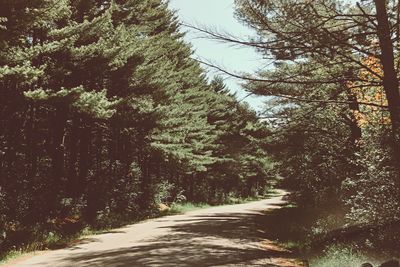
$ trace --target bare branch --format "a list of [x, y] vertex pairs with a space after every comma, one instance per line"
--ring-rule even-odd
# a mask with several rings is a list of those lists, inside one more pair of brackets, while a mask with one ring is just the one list
[[193, 59], [202, 64], [215, 69], [225, 74], [238, 79], [257, 82], [263, 82], [267, 83], [266, 86], [268, 86], [268, 82], [270, 84], [275, 84], [279, 83], [286, 84], [304, 84], [308, 85], [323, 84], [334, 84], [346, 82], [365, 82], [370, 83], [370, 86], [378, 86], [382, 84], [380, 83], [360, 79], [359, 78], [355, 79], [344, 78], [325, 80], [288, 80], [294, 77], [285, 77], [285, 79], [275, 79], [277, 80], [272, 79], [258, 78], [247, 76], [240, 75], [229, 71], [213, 64], [204, 61], [200, 59]]

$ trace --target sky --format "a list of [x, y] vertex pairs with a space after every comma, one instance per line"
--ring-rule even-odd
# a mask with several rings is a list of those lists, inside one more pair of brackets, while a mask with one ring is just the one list
[[[254, 36], [254, 32], [250, 29], [239, 22], [234, 18], [234, 0], [170, 0], [170, 8], [177, 11], [178, 16], [181, 21], [186, 24], [215, 29], [222, 32], [227, 32], [239, 37]], [[182, 28], [186, 33], [185, 40], [193, 45], [194, 52], [194, 56], [203, 60], [203, 61], [210, 62], [232, 72], [244, 72], [251, 73], [262, 67], [263, 62], [259, 54], [253, 49], [249, 47], [238, 47], [231, 44], [223, 43], [205, 38], [204, 34], [202, 34], [191, 28]], [[246, 97], [248, 93], [241, 89], [240, 83], [244, 81], [224, 76], [226, 84], [230, 90], [237, 93], [237, 97], [240, 101], [245, 97], [244, 101], [248, 102], [256, 111], [262, 111], [263, 101], [261, 97], [252, 96]], [[221, 73], [209, 67], [205, 67], [210, 78]]]

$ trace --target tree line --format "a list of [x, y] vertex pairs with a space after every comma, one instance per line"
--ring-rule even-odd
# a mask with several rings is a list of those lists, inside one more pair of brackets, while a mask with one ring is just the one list
[[245, 197], [263, 193], [272, 174], [273, 160], [267, 155], [265, 141], [270, 131], [266, 124], [259, 121], [254, 111], [238, 101], [218, 77], [208, 82], [205, 72], [192, 57], [191, 47], [183, 41], [177, 18], [163, 0], [120, 0], [110, 1], [80, 0], [22, 0], [0, 2], [0, 244], [4, 250], [19, 242], [29, 242], [40, 236], [58, 229], [54, 222], [68, 219], [94, 226], [105, 225], [146, 216], [152, 213], [159, 203], [170, 203], [183, 195], [190, 202], [222, 203], [230, 197]]

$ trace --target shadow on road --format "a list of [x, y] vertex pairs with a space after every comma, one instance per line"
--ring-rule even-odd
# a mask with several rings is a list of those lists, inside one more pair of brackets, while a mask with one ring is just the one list
[[[286, 226], [288, 222], [276, 221], [281, 219], [279, 215], [283, 209], [276, 209], [262, 213], [229, 213], [201, 216], [191, 216], [185, 220], [174, 219], [174, 217], [160, 221], [160, 227], [169, 230], [168, 234], [152, 240], [147, 240], [131, 247], [115, 250], [103, 251], [97, 254], [89, 253], [83, 253], [75, 254], [67, 259], [71, 266], [107, 266], [111, 267], [134, 266], [241, 266], [298, 266], [294, 262], [292, 253], [276, 245], [273, 240], [281, 233], [287, 232]], [[165, 226], [165, 220], [169, 221], [172, 226]]]

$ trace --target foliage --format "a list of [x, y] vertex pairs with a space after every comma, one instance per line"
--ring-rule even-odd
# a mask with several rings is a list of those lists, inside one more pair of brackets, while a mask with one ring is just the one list
[[174, 188], [174, 184], [171, 183], [167, 181], [161, 181], [160, 183], [156, 185], [155, 192], [155, 202], [156, 204], [167, 203], [172, 197], [172, 192]]
[[[400, 175], [400, 129], [399, 50], [398, 37], [400, 32], [392, 26], [399, 24], [399, 1], [335, 1], [327, 0], [305, 1], [279, 0], [273, 1], [235, 0], [237, 18], [256, 31], [257, 35], [246, 43], [214, 32], [214, 37], [254, 46], [264, 57], [274, 63], [271, 67], [246, 77], [245, 88], [250, 92], [269, 97], [268, 109], [264, 112], [271, 128], [275, 130], [267, 142], [277, 161], [276, 169], [283, 178], [283, 184], [297, 193], [292, 195], [299, 201], [300, 206], [312, 206], [319, 210], [320, 215], [327, 218], [316, 221], [313, 229], [319, 233], [328, 233], [347, 226], [374, 227], [377, 238], [369, 241], [378, 247], [398, 248], [399, 242], [392, 243], [390, 236], [396, 236], [397, 230], [386, 225], [398, 222], [400, 212], [398, 199]], [[354, 258], [358, 262], [358, 256], [351, 251], [343, 251], [344, 258], [340, 258], [337, 249], [320, 262], [321, 266], [341, 266]], [[354, 237], [354, 242], [363, 242]]]
[[0, 170], [0, 246], [3, 251], [45, 238], [46, 234], [72, 235], [87, 225], [105, 227], [153, 215], [157, 203], [173, 201], [183, 195], [190, 201], [219, 203], [228, 195], [247, 196], [263, 189], [271, 175], [271, 160], [262, 146], [268, 133], [267, 125], [260, 123], [255, 113], [234, 98], [219, 78], [208, 82], [204, 71], [192, 57], [191, 47], [183, 41], [175, 14], [167, 8], [167, 3], [161, 0], [89, 1], [22, 0], [18, 1], [5, 1], [0, 8]]
[[398, 198], [398, 194], [399, 186], [394, 182], [398, 179], [393, 179], [397, 175], [396, 170], [388, 165], [389, 157], [388, 153], [376, 148], [365, 146], [360, 152], [357, 165], [361, 167], [357, 179], [350, 177], [343, 182], [343, 186], [347, 193], [346, 203], [350, 208], [348, 215], [348, 219], [353, 222], [367, 224], [383, 224], [389, 221], [398, 221], [400, 213], [399, 209], [400, 205]]

